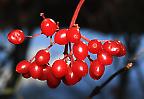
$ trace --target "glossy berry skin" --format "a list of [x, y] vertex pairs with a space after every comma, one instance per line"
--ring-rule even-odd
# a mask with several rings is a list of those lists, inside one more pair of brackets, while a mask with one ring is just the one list
[[62, 45], [64, 45], [68, 43], [67, 37], [66, 37], [68, 30], [69, 29], [62, 29], [58, 31], [55, 35], [54, 39], [55, 43]]
[[105, 70], [105, 66], [102, 64], [100, 64], [102, 63], [97, 60], [96, 60], [92, 62], [91, 63], [89, 71], [90, 77], [95, 80], [96, 80], [100, 79], [102, 75], [103, 75]]
[[67, 38], [69, 42], [74, 43], [78, 43], [79, 42], [81, 38], [81, 34], [79, 30], [80, 29], [76, 27], [73, 27], [69, 28], [69, 29], [67, 33]]
[[34, 63], [31, 63], [29, 71], [32, 78], [36, 79], [40, 77], [41, 77], [42, 73], [42, 69], [44, 69], [42, 67], [37, 65], [36, 62], [32, 62]]
[[42, 74], [38, 79], [43, 81], [48, 79], [48, 75], [49, 75], [51, 71], [51, 67], [47, 65], [44, 65], [42, 70]]
[[29, 69], [30, 65], [29, 67], [30, 64], [31, 63], [25, 60], [24, 60], [20, 62], [19, 62], [16, 67], [16, 71], [19, 73], [25, 73], [29, 72]]
[[55, 32], [57, 28], [57, 25], [54, 20], [50, 19], [51, 18], [48, 18], [44, 19], [41, 23], [41, 30], [42, 34], [43, 34], [47, 36], [52, 36]]
[[103, 49], [107, 52], [112, 55], [118, 55], [116, 54], [120, 53], [120, 48], [121, 50], [120, 45], [113, 41], [106, 41], [103, 45]]
[[106, 65], [108, 65], [112, 64], [113, 58], [110, 54], [103, 50], [104, 51], [99, 52], [98, 56], [97, 54], [97, 58], [102, 64]]
[[120, 51], [116, 56], [120, 57], [126, 55], [126, 48], [120, 41], [116, 40], [113, 42], [116, 42], [120, 47]]
[[24, 32], [22, 30], [16, 29], [17, 30], [12, 30], [8, 35], [7, 37], [9, 42], [11, 42], [13, 44], [19, 44], [23, 43], [23, 42], [25, 38]]
[[47, 75], [47, 83], [48, 87], [53, 88], [54, 88], [58, 87], [61, 82], [61, 80], [57, 78], [53, 75], [51, 67], [49, 69], [49, 73]]
[[88, 55], [88, 46], [82, 42], [80, 42], [73, 45], [73, 53], [76, 58], [80, 60], [84, 60]]
[[75, 72], [74, 74], [69, 66], [68, 71], [67, 76], [66, 74], [63, 80], [64, 84], [68, 85], [69, 86], [75, 85], [77, 83], [82, 79], [76, 75], [75, 76]]
[[39, 50], [36, 55], [35, 57], [35, 61], [38, 65], [42, 66], [40, 65], [44, 65], [48, 63], [50, 59], [50, 55], [49, 51], [48, 51], [44, 49], [43, 50]]
[[71, 68], [72, 68], [73, 73], [77, 75], [78, 77], [82, 77], [87, 75], [88, 71], [88, 67], [86, 63], [80, 60], [78, 60], [73, 63]]
[[31, 77], [30, 73], [29, 72], [27, 73], [22, 74], [23, 77], [27, 79]]
[[60, 78], [64, 77], [67, 73], [68, 72], [68, 68], [66, 62], [63, 60], [57, 60], [53, 63], [52, 68], [52, 73], [53, 73], [55, 77]]
[[102, 50], [102, 46], [101, 42], [96, 39], [93, 40], [92, 40], [88, 43], [88, 47], [89, 51], [90, 52], [94, 54], [96, 54]]

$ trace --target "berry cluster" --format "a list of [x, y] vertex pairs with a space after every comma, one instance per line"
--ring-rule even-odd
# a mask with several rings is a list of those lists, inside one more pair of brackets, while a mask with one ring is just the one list
[[[60, 84], [61, 80], [62, 80], [64, 84], [69, 85], [73, 85], [80, 81], [81, 79], [89, 73], [91, 78], [95, 80], [99, 80], [104, 73], [105, 69], [105, 67], [108, 65], [112, 64], [113, 60], [113, 56], [115, 56], [120, 57], [125, 55], [126, 53], [126, 49], [125, 47], [120, 41], [116, 40], [98, 40], [96, 39], [90, 40], [82, 35], [80, 32], [80, 28], [79, 27], [75, 22], [79, 10], [84, 0], [80, 0], [80, 2], [76, 10], [69, 28], [59, 28], [59, 24], [50, 18], [45, 18], [44, 14], [41, 14], [42, 18], [43, 16], [43, 20], [41, 23], [41, 33], [33, 36], [25, 36], [23, 31], [18, 29], [14, 30], [12, 30], [8, 35], [8, 41], [14, 44], [19, 44], [23, 43], [24, 39], [27, 37], [32, 38], [40, 35], [43, 34], [50, 38], [51, 43], [47, 48], [39, 50], [36, 54], [30, 61], [24, 60], [18, 63], [16, 67], [16, 71], [21, 74], [25, 78], [30, 78], [30, 77], [44, 81], [46, 80], [47, 81], [47, 85], [51, 88], [55, 88]], [[64, 53], [64, 58], [56, 60], [55, 61], [51, 66], [49, 63], [50, 57], [50, 53], [49, 51], [51, 47], [56, 44], [63, 45], [65, 45], [65, 49], [66, 53]], [[88, 53], [91, 53], [97, 55], [97, 59], [93, 60], [89, 57]], [[88, 68], [88, 66], [85, 60], [87, 57], [90, 61], [90, 68]], [[86, 42], [85, 44], [82, 40], [83, 38]], [[54, 41], [53, 42], [52, 37], [54, 37]], [[68, 52], [68, 48], [69, 46], [69, 50]]]

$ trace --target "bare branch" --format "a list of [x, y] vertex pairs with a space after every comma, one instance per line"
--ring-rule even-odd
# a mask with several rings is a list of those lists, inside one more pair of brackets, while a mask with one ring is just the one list
[[134, 65], [136, 61], [140, 56], [141, 55], [143, 55], [144, 51], [144, 49], [142, 50], [137, 54], [133, 56], [135, 57], [133, 57], [127, 62], [126, 66], [117, 71], [113, 74], [105, 81], [99, 86], [96, 86], [92, 91], [89, 96], [89, 97], [86, 98], [89, 99], [90, 99], [95, 96], [99, 94], [104, 87], [108, 84], [110, 84], [108, 83], [114, 79], [114, 78], [122, 73], [126, 72], [131, 69]]

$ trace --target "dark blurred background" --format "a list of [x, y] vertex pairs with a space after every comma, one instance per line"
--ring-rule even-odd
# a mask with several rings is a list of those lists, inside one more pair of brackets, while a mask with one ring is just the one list
[[[131, 57], [140, 51], [144, 49], [144, 38], [143, 34], [144, 30], [144, 0], [86, 0], [82, 7], [77, 20], [76, 23], [78, 23], [81, 28], [81, 33], [91, 39], [95, 38], [100, 39], [118, 39], [122, 41], [126, 45], [127, 49], [127, 56], [120, 58], [116, 58], [112, 66], [109, 66], [104, 75], [99, 81], [95, 81], [91, 79], [88, 75], [83, 79], [77, 85], [70, 87], [65, 86], [63, 83], [56, 89], [52, 89], [48, 88], [46, 84], [42, 82], [35, 80], [29, 79], [27, 80], [22, 78], [21, 75], [17, 74], [15, 70], [16, 64], [20, 61], [24, 59], [29, 59], [40, 49], [47, 46], [49, 44], [48, 40], [45, 36], [41, 36], [33, 40], [27, 39], [23, 44], [15, 46], [9, 43], [6, 38], [9, 31], [13, 29], [23, 29], [26, 35], [32, 35], [35, 33], [39, 33], [40, 31], [39, 27], [42, 20], [40, 16], [41, 12], [45, 13], [45, 16], [53, 19], [56, 21], [60, 22], [60, 27], [68, 27], [72, 17], [74, 11], [79, 1], [80, 0], [0, 0], [0, 99], [79, 99], [83, 99], [87, 97], [96, 85], [99, 85], [107, 79], [110, 75], [124, 66]], [[104, 88], [100, 94], [94, 97], [94, 99], [144, 99], [144, 74], [143, 59], [144, 57], [140, 57], [136, 62], [135, 66], [128, 72], [124, 73], [117, 77], [110, 83]], [[62, 48], [64, 47], [57, 46], [50, 52], [53, 53], [52, 59], [58, 58], [62, 53]], [[57, 51], [58, 47], [61, 49]]]

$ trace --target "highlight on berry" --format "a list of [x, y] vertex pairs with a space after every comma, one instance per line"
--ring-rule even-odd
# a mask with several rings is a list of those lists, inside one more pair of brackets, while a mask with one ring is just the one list
[[[45, 18], [44, 13], [40, 13], [43, 19], [41, 23], [40, 24], [41, 33], [33, 35], [34, 36], [26, 36], [22, 29], [15, 29], [9, 32], [8, 36], [7, 37], [9, 42], [13, 44], [21, 44], [25, 41], [23, 40], [30, 38], [34, 38], [40, 35], [45, 35], [45, 36], [50, 38], [50, 43], [51, 43], [47, 48], [39, 50], [36, 54], [31, 60], [23, 60], [18, 63], [16, 67], [16, 72], [20, 73], [23, 77], [27, 79], [29, 78], [38, 79], [42, 81], [46, 81], [47, 85], [51, 88], [55, 88], [59, 86], [61, 82], [69, 86], [75, 85], [77, 83], [84, 77], [88, 74], [89, 74], [91, 78], [95, 80], [99, 80], [102, 77], [107, 66], [111, 65], [113, 62], [113, 57], [120, 57], [126, 55], [126, 48], [123, 43], [118, 40], [98, 40], [98, 38], [90, 40], [90, 39], [86, 37], [81, 34], [80, 27], [75, 22], [78, 15], [79, 10], [83, 4], [84, 0], [80, 0], [80, 1], [74, 14], [71, 21], [69, 28], [61, 28], [58, 23], [51, 18]], [[49, 51], [55, 44], [61, 45], [65, 45], [64, 52], [61, 53], [64, 54], [64, 58], [55, 60], [53, 64], [49, 64], [50, 58], [51, 60], [51, 55]], [[94, 60], [90, 59], [88, 52], [89, 53], [93, 54], [98, 56]], [[88, 58], [90, 62], [90, 66], [88, 69], [88, 65], [85, 61], [86, 58]], [[81, 41], [85, 39], [85, 42]], [[68, 52], [68, 49], [65, 48], [70, 48]], [[51, 39], [54, 38], [54, 41]], [[71, 62], [66, 62], [69, 61]]]

